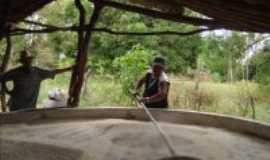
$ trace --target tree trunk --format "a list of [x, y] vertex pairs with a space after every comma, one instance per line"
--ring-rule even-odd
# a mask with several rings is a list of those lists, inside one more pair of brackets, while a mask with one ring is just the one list
[[232, 83], [234, 80], [233, 63], [233, 57], [232, 53], [230, 53], [229, 58], [228, 67], [228, 71], [229, 81]]
[[[90, 41], [92, 35], [92, 31], [90, 31], [94, 28], [99, 16], [100, 12], [103, 7], [103, 4], [98, 1], [94, 1], [94, 10], [89, 23], [88, 28], [85, 32], [83, 29], [79, 29], [78, 35], [79, 33], [78, 48], [78, 54], [77, 54], [75, 67], [74, 67], [70, 84], [69, 94], [68, 105], [70, 107], [76, 107], [79, 105], [80, 93], [82, 88], [87, 61], [88, 56], [87, 54]], [[81, 0], [75, 0], [76, 5], [80, 12], [80, 27], [84, 27], [85, 17], [85, 11], [80, 1]]]
[[[8, 65], [8, 62], [10, 58], [11, 52], [11, 46], [12, 48], [11, 40], [9, 35], [7, 35], [6, 38], [6, 48], [5, 55], [4, 55], [0, 71], [2, 74], [5, 71]], [[1, 83], [1, 89], [2, 89], [0, 97], [1, 103], [1, 108], [2, 112], [6, 112], [7, 111], [6, 102], [5, 90], [5, 86], [4, 83]]]

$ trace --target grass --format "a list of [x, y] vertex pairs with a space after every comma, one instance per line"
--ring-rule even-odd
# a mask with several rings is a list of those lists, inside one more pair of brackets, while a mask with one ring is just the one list
[[[201, 111], [210, 112], [214, 112], [219, 113], [236, 116], [243, 116], [243, 112], [239, 104], [243, 104], [245, 107], [247, 95], [246, 94], [247, 90], [251, 91], [251, 95], [256, 98], [256, 120], [267, 122], [270, 122], [270, 105], [269, 101], [266, 101], [266, 98], [262, 98], [258, 93], [263, 94], [257, 84], [253, 83], [239, 82], [231, 84], [229, 83], [221, 83], [205, 82], [201, 82], [199, 86], [199, 92], [202, 92], [202, 98], [210, 100], [206, 101], [202, 101]], [[192, 100], [187, 100], [189, 96], [190, 91], [194, 90], [195, 86], [195, 82], [189, 81], [177, 81], [172, 83], [170, 95], [170, 100], [173, 107], [176, 108], [189, 109], [194, 110], [192, 104], [190, 104]], [[252, 118], [251, 108], [247, 108], [249, 109], [247, 115], [244, 116], [247, 118]], [[268, 94], [270, 92], [266, 92], [262, 95]]]
[[[239, 104], [246, 104], [247, 93], [251, 94], [251, 96], [256, 98], [256, 120], [270, 123], [270, 104], [269, 100], [270, 98], [268, 90], [260, 89], [256, 83], [237, 82], [232, 84], [228, 83], [200, 82], [197, 91], [195, 88], [195, 82], [187, 80], [172, 80], [169, 98], [171, 108], [194, 110], [195, 106], [198, 102], [201, 104], [200, 111], [219, 113], [236, 116], [244, 116], [247, 118], [252, 118], [251, 109], [245, 116]], [[87, 88], [84, 87], [82, 91], [80, 106], [83, 107], [116, 106], [135, 106], [135, 104], [130, 97], [123, 95], [120, 82], [112, 76], [98, 76], [96, 77], [91, 77], [87, 84]], [[46, 80], [42, 85], [38, 102], [40, 106], [45, 99], [47, 99], [48, 92], [54, 88], [59, 88], [67, 91], [69, 84], [69, 73], [64, 75], [58, 76], [53, 80]]]
[[[100, 77], [95, 77], [89, 80], [85, 89], [85, 85], [82, 89], [82, 92], [80, 102], [80, 106], [83, 107], [87, 107], [108, 106], [130, 106], [134, 104], [131, 99], [127, 96], [123, 95], [122, 92], [121, 85], [119, 81], [110, 76], [102, 76], [104, 77], [98, 76]], [[42, 107], [42, 102], [48, 98], [48, 92], [56, 88], [63, 89], [66, 93], [69, 87], [69, 81], [70, 75], [68, 74], [63, 74], [65, 75], [58, 76], [53, 80], [47, 80], [42, 83], [42, 85], [38, 101], [38, 105]]]

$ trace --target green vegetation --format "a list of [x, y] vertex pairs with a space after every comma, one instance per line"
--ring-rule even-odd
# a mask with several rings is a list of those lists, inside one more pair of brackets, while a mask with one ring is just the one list
[[122, 89], [124, 94], [128, 95], [131, 88], [133, 88], [134, 84], [138, 79], [139, 78], [143, 76], [148, 68], [154, 55], [154, 52], [150, 50], [146, 50], [146, 49], [139, 46], [135, 46], [134, 48], [123, 56], [116, 58], [113, 62], [113, 67], [114, 65], [116, 71], [119, 75], [120, 82], [122, 85]]
[[[135, 104], [129, 96], [128, 91], [132, 84], [145, 72], [154, 55], [161, 55], [167, 59], [167, 72], [171, 75], [172, 85], [170, 92], [170, 103], [173, 108], [189, 109], [210, 112], [214, 112], [253, 118], [255, 113], [256, 119], [263, 121], [270, 122], [270, 62], [269, 41], [262, 44], [260, 48], [252, 51], [253, 56], [248, 56], [249, 50], [258, 41], [268, 36], [251, 33], [225, 32], [221, 36], [214, 32], [185, 36], [117, 36], [104, 33], [94, 33], [89, 50], [88, 68], [90, 77], [83, 90], [80, 106], [134, 106]], [[60, 68], [73, 64], [77, 49], [77, 33], [65, 32], [47, 34], [40, 34], [12, 37], [12, 57], [9, 68], [17, 67], [18, 52], [26, 47], [36, 58], [35, 65], [47, 68]], [[198, 29], [198, 27], [170, 22], [136, 14], [105, 8], [97, 24], [97, 28], [108, 28], [115, 31], [145, 32], [154, 31], [179, 31], [183, 32]], [[78, 23], [78, 12], [72, 1], [65, 0], [52, 3], [31, 17], [33, 20], [58, 26], [70, 26]], [[47, 97], [48, 91], [54, 88], [69, 89], [70, 74], [65, 74], [53, 80], [49, 80], [43, 83], [39, 101], [39, 106]], [[83, 1], [89, 19], [93, 9], [88, 0]], [[5, 53], [5, 41], [0, 41], [0, 61]], [[18, 26], [30, 29], [39, 29], [39, 27], [22, 23]], [[196, 14], [188, 11], [191, 14]]]
[[251, 62], [253, 71], [253, 76], [255, 76], [251, 78], [255, 79], [258, 82], [262, 84], [266, 84], [266, 85], [270, 83], [270, 48], [265, 48], [261, 53], [255, 56], [254, 57]]

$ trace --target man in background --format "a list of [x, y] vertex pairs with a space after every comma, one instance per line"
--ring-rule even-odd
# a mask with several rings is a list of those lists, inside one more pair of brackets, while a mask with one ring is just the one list
[[141, 89], [144, 84], [144, 87], [143, 98], [140, 99], [141, 102], [145, 104], [146, 107], [151, 108], [168, 108], [168, 97], [169, 87], [170, 83], [168, 77], [164, 71], [165, 67], [165, 59], [162, 57], [155, 57], [152, 66], [152, 68], [148, 70], [144, 77], [139, 80], [136, 84], [135, 89], [135, 94], [138, 94], [140, 89]]
[[36, 108], [36, 105], [39, 93], [40, 85], [42, 81], [49, 78], [53, 79], [55, 75], [59, 74], [64, 72], [71, 71], [73, 67], [70, 67], [62, 69], [47, 70], [32, 66], [33, 57], [25, 50], [23, 50], [22, 52], [21, 50], [19, 61], [22, 65], [19, 67], [11, 70], [7, 72], [0, 75], [0, 82], [5, 84], [2, 86], [6, 86], [5, 83], [9, 81], [13, 81], [13, 89], [10, 91], [5, 90], [9, 95], [10, 93], [10, 98], [8, 102], [9, 109], [10, 111], [14, 111], [24, 109], [31, 109]]

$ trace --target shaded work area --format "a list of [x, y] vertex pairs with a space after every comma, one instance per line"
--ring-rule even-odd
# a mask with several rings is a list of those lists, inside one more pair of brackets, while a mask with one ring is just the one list
[[[12, 42], [10, 37], [28, 34], [44, 34], [62, 31], [77, 32], [77, 52], [75, 62], [75, 66], [64, 70], [72, 69], [72, 73], [69, 90], [68, 109], [62, 109], [40, 110], [25, 112], [4, 113], [0, 115], [1, 132], [0, 139], [3, 149], [0, 150], [1, 157], [8, 160], [19, 159], [76, 159], [80, 160], [89, 159], [101, 160], [106, 159], [124, 159], [135, 160], [139, 159], [156, 160], [174, 159], [187, 160], [214, 159], [225, 160], [229, 159], [234, 160], [251, 159], [268, 160], [270, 155], [269, 145], [269, 125], [251, 121], [229, 117], [192, 112], [148, 109], [144, 106], [146, 113], [141, 109], [123, 109], [118, 108], [96, 109], [69, 109], [79, 105], [79, 99], [83, 83], [88, 56], [88, 50], [93, 32], [103, 32], [116, 35], [173, 35], [186, 36], [212, 30], [225, 29], [250, 32], [265, 33], [270, 33], [270, 3], [265, 0], [258, 1], [252, 0], [235, 0], [231, 1], [221, 0], [151, 0], [147, 1], [139, 0], [89, 0], [89, 5], [93, 5], [93, 12], [89, 20], [87, 18], [85, 7], [80, 0], [74, 0], [74, 4], [80, 15], [78, 25], [64, 26], [59, 26], [26, 20], [25, 18], [53, 1], [49, 0], [23, 0], [19, 1], [11, 0], [0, 0], [0, 39], [6, 41], [6, 51], [1, 68], [1, 73], [5, 72], [11, 55]], [[143, 14], [151, 17], [198, 26], [197, 30], [180, 31], [138, 32], [125, 32], [115, 31], [110, 28], [95, 28], [104, 7], [110, 7], [131, 12]], [[41, 27], [35, 30], [21, 28], [16, 25], [19, 21]], [[52, 76], [57, 72], [49, 73], [37, 69], [38, 74], [47, 78]], [[200, 16], [186, 16], [186, 10], [191, 10], [200, 13]], [[3, 110], [5, 110], [5, 97], [3, 94], [1, 98]], [[154, 133], [151, 129], [155, 126], [158, 130]], [[162, 127], [166, 131], [166, 135], [161, 132]], [[163, 62], [159, 61], [159, 65], [163, 66]], [[168, 139], [172, 141], [165, 143]], [[149, 123], [149, 116], [152, 123]], [[146, 103], [150, 99], [145, 99]], [[157, 121], [161, 122], [159, 126]]]
[[[68, 105], [70, 107], [77, 107], [79, 103], [79, 99], [83, 82], [87, 59], [87, 53], [89, 46], [91, 43], [91, 37], [94, 32], [103, 32], [118, 35], [140, 35], [144, 36], [151, 35], [173, 35], [186, 36], [199, 33], [210, 30], [225, 29], [250, 32], [265, 33], [269, 33], [270, 29], [270, 5], [268, 1], [264, 0], [259, 1], [251, 0], [235, 0], [230, 2], [223, 0], [203, 0], [199, 1], [193, 0], [173, 0], [169, 1], [161, 0], [152, 0], [148, 1], [138, 0], [121, 1], [111, 0], [88, 0], [94, 7], [94, 9], [90, 19], [86, 19], [87, 15], [86, 14], [85, 7], [80, 0], [75, 0], [74, 5], [78, 10], [80, 16], [78, 25], [64, 26], [56, 26], [52, 24], [45, 24], [33, 21], [25, 20], [25, 18], [53, 1], [51, 0], [41, 0], [37, 2], [32, 0], [24, 0], [20, 1], [10, 0], [0, 0], [0, 39], [6, 42], [6, 51], [1, 68], [1, 72], [5, 72], [10, 56], [12, 45], [11, 36], [21, 36], [27, 34], [44, 34], [62, 31], [68, 31], [77, 32], [77, 46], [78, 50], [75, 61], [75, 66], [73, 69], [70, 83]], [[95, 26], [104, 7], [110, 7], [131, 12], [143, 14], [151, 17], [168, 20], [175, 22], [188, 24], [201, 27], [195, 30], [174, 32], [166, 31], [142, 33], [132, 32], [122, 32], [111, 30], [109, 25], [107, 28], [96, 28]], [[34, 30], [21, 28], [16, 25], [18, 22], [22, 22], [40, 27], [40, 29]], [[204, 16], [187, 16], [185, 11], [188, 9], [199, 13]], [[5, 97], [1, 96], [2, 103], [5, 104]], [[4, 111], [5, 109], [4, 105], [2, 105]]]

